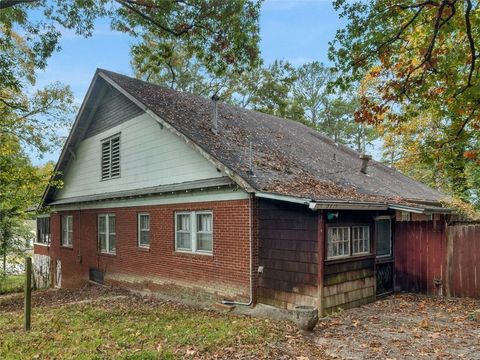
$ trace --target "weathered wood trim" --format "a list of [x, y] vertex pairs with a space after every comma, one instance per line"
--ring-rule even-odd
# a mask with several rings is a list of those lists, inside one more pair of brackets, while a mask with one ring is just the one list
[[152, 111], [145, 105], [135, 97], [133, 96], [100, 70], [99, 75], [101, 77], [144, 111], [160, 124], [184, 141], [188, 145], [209, 161], [221, 171], [224, 173], [234, 181], [246, 191], [250, 193], [255, 192], [255, 189], [246, 181], [244, 179], [222, 163], [189, 138]]
[[318, 213], [317, 238], [317, 243], [318, 249], [317, 254], [318, 264], [318, 268], [317, 289], [318, 293], [317, 297], [318, 309], [320, 315], [323, 316], [324, 312], [324, 279], [325, 257], [325, 216], [324, 212], [320, 210]]
[[325, 264], [325, 269], [324, 271], [326, 276], [344, 272], [357, 270], [368, 269], [373, 269], [375, 262], [375, 258], [376, 257], [372, 256], [367, 258], [361, 259], [351, 259], [351, 261], [331, 264]]

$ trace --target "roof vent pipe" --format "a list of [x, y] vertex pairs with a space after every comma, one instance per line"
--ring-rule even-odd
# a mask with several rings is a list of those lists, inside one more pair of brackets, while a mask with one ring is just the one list
[[361, 153], [360, 158], [362, 161], [360, 172], [364, 174], [367, 174], [367, 169], [369, 161], [372, 159], [372, 155], [362, 154]]
[[220, 99], [216, 93], [211, 97], [211, 99], [213, 103], [213, 111], [212, 126], [211, 130], [216, 136], [218, 133], [218, 100], [220, 100]]

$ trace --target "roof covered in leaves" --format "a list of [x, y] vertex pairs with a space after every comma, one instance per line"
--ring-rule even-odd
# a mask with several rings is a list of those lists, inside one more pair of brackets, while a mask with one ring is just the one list
[[348, 147], [337, 144], [333, 140], [298, 122], [281, 118], [219, 102], [218, 107], [218, 135], [212, 132], [213, 105], [212, 100], [186, 93], [176, 91], [105, 70], [99, 71], [161, 118], [251, 185], [255, 190], [320, 200], [334, 199], [369, 201], [387, 200], [392, 202], [419, 201], [437, 202], [443, 197], [441, 193], [378, 162], [371, 160], [366, 174], [360, 173], [361, 163], [360, 154]]
[[[212, 133], [213, 101], [199, 96], [176, 91], [116, 73], [99, 69], [96, 74], [75, 124], [58, 162], [57, 169], [61, 172], [69, 161], [69, 148], [80, 141], [86, 125], [80, 114], [90, 111], [93, 100], [88, 98], [96, 97], [101, 82], [106, 81], [118, 89], [144, 110], [157, 117], [174, 131], [188, 141], [217, 164], [221, 164], [232, 178], [249, 190], [310, 199], [317, 201], [342, 201], [383, 202], [405, 204], [426, 202], [438, 203], [445, 195], [378, 162], [371, 160], [366, 174], [360, 172], [362, 161], [359, 153], [345, 146], [337, 144], [333, 140], [298, 122], [277, 117], [220, 102], [218, 102], [218, 133]], [[44, 199], [47, 203], [52, 199], [52, 189], [47, 189]]]

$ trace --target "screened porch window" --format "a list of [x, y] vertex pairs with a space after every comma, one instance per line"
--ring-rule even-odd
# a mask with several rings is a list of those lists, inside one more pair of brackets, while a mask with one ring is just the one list
[[391, 218], [377, 218], [375, 223], [376, 225], [376, 256], [392, 256], [392, 248], [391, 225]]

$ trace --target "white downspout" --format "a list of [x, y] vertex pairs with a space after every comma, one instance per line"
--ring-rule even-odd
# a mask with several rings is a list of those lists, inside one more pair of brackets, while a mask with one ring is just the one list
[[250, 261], [249, 265], [250, 277], [250, 297], [248, 302], [239, 302], [226, 300], [222, 300], [222, 304], [229, 305], [234, 305], [251, 306], [253, 303], [253, 261], [252, 226], [252, 208], [254, 196], [253, 192], [250, 194], [249, 211], [249, 251]]

